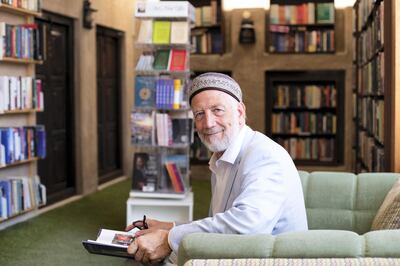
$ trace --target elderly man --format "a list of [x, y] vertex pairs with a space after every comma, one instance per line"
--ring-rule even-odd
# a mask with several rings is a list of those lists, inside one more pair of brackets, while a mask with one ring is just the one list
[[[307, 230], [307, 221], [301, 182], [295, 166], [288, 153], [280, 146], [262, 133], [252, 130], [246, 123], [246, 110], [242, 98], [242, 90], [235, 80], [226, 75], [218, 73], [205, 73], [194, 79], [189, 90], [189, 101], [193, 112], [196, 129], [201, 140], [213, 154], [209, 163], [209, 167], [212, 172], [212, 196], [210, 210], [211, 217], [184, 224], [176, 225], [172, 223], [148, 220], [149, 229], [138, 232], [135, 240], [128, 249], [129, 254], [134, 254], [135, 260], [143, 262], [157, 262], [178, 251], [179, 244], [185, 235], [197, 232], [235, 234], [250, 234], [265, 233], [274, 235], [286, 232]], [[133, 228], [129, 226], [127, 230]]]

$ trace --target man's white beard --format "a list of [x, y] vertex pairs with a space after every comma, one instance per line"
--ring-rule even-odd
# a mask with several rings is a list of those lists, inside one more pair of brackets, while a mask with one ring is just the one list
[[[239, 124], [239, 120], [236, 118], [234, 119], [237, 120], [233, 122], [231, 128], [227, 130], [226, 128], [219, 128], [206, 131], [203, 133], [201, 132], [198, 134], [203, 144], [212, 152], [222, 152], [226, 150], [232, 142], [233, 140], [238, 134], [240, 130]], [[204, 137], [204, 133], [206, 133], [210, 133], [215, 132], [223, 130], [223, 138], [214, 140], [210, 142], [208, 137], [207, 141]], [[212, 136], [211, 139], [213, 138]]]

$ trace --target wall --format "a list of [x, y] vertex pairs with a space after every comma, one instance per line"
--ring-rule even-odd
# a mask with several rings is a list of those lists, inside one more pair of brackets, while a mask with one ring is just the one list
[[[256, 44], [246, 45], [239, 44], [238, 39], [243, 10], [235, 10], [224, 13], [225, 19], [225, 36], [227, 52], [222, 55], [192, 55], [191, 60], [191, 69], [195, 71], [232, 71], [233, 78], [237, 80], [243, 91], [244, 99], [247, 109], [248, 124], [254, 129], [263, 132], [265, 131], [265, 72], [271, 70], [330, 70], [345, 69], [345, 102], [344, 165], [336, 167], [298, 167], [307, 171], [323, 170], [352, 171], [354, 156], [352, 155], [353, 135], [352, 108], [351, 82], [352, 76], [352, 12], [351, 8], [336, 10], [336, 53], [324, 55], [278, 55], [265, 52], [265, 22], [269, 12], [262, 9], [248, 9], [255, 24], [256, 36]], [[207, 170], [207, 166], [201, 167], [197, 166], [192, 168], [194, 176], [202, 176]]]
[[76, 181], [77, 190], [79, 194], [87, 194], [97, 190], [98, 185], [97, 160], [97, 112], [96, 108], [97, 104], [96, 65], [96, 24], [123, 32], [121, 57], [122, 61], [121, 72], [122, 84], [122, 104], [121, 108], [123, 129], [123, 149], [122, 153], [124, 175], [129, 176], [131, 157], [129, 123], [129, 112], [133, 98], [132, 91], [134, 62], [133, 53], [134, 28], [133, 9], [135, 1], [129, 0], [108, 1], [104, 0], [91, 0], [92, 8], [98, 9], [93, 15], [94, 21], [92, 29], [86, 29], [82, 27], [82, 14], [83, 0], [43, 0], [43, 10], [48, 11], [72, 18], [74, 22], [74, 58], [75, 62], [74, 69], [75, 80], [74, 80], [76, 119], [75, 123], [76, 149], [75, 157], [77, 166]]

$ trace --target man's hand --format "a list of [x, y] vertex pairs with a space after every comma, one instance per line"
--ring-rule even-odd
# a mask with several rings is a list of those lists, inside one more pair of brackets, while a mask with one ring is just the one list
[[128, 247], [128, 253], [134, 255], [136, 261], [140, 261], [144, 263], [149, 263], [159, 262], [166, 258], [172, 251], [168, 243], [168, 230], [153, 229], [143, 230], [146, 233], [136, 237], [134, 242]]
[[[156, 229], [169, 230], [173, 227], [173, 223], [171, 222], [165, 222], [152, 219], [147, 219], [146, 222], [149, 229]], [[142, 222], [138, 221], [135, 224], [135, 225], [131, 224], [126, 227], [125, 230], [125, 231], [129, 231], [133, 229], [137, 224], [137, 226], [141, 227], [143, 226]]]

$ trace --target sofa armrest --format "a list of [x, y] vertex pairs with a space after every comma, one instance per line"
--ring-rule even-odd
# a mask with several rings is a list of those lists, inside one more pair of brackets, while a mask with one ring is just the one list
[[347, 258], [370, 257], [393, 257], [400, 258], [400, 230], [386, 230], [369, 232], [361, 236], [356, 233], [350, 231], [334, 230], [308, 230], [310, 231], [286, 233], [277, 236], [265, 235], [242, 235], [212, 234], [198, 233], [189, 235], [184, 238], [179, 248], [179, 254], [178, 259], [179, 265], [183, 265], [187, 260], [194, 259], [212, 259], [253, 258]]
[[195, 233], [187, 236], [183, 239], [179, 247], [178, 261], [181, 266], [188, 260], [196, 258], [197, 259], [208, 259], [231, 258], [261, 258], [270, 257], [272, 252], [274, 237], [270, 235], [248, 235], [226, 234], [200, 233]]

